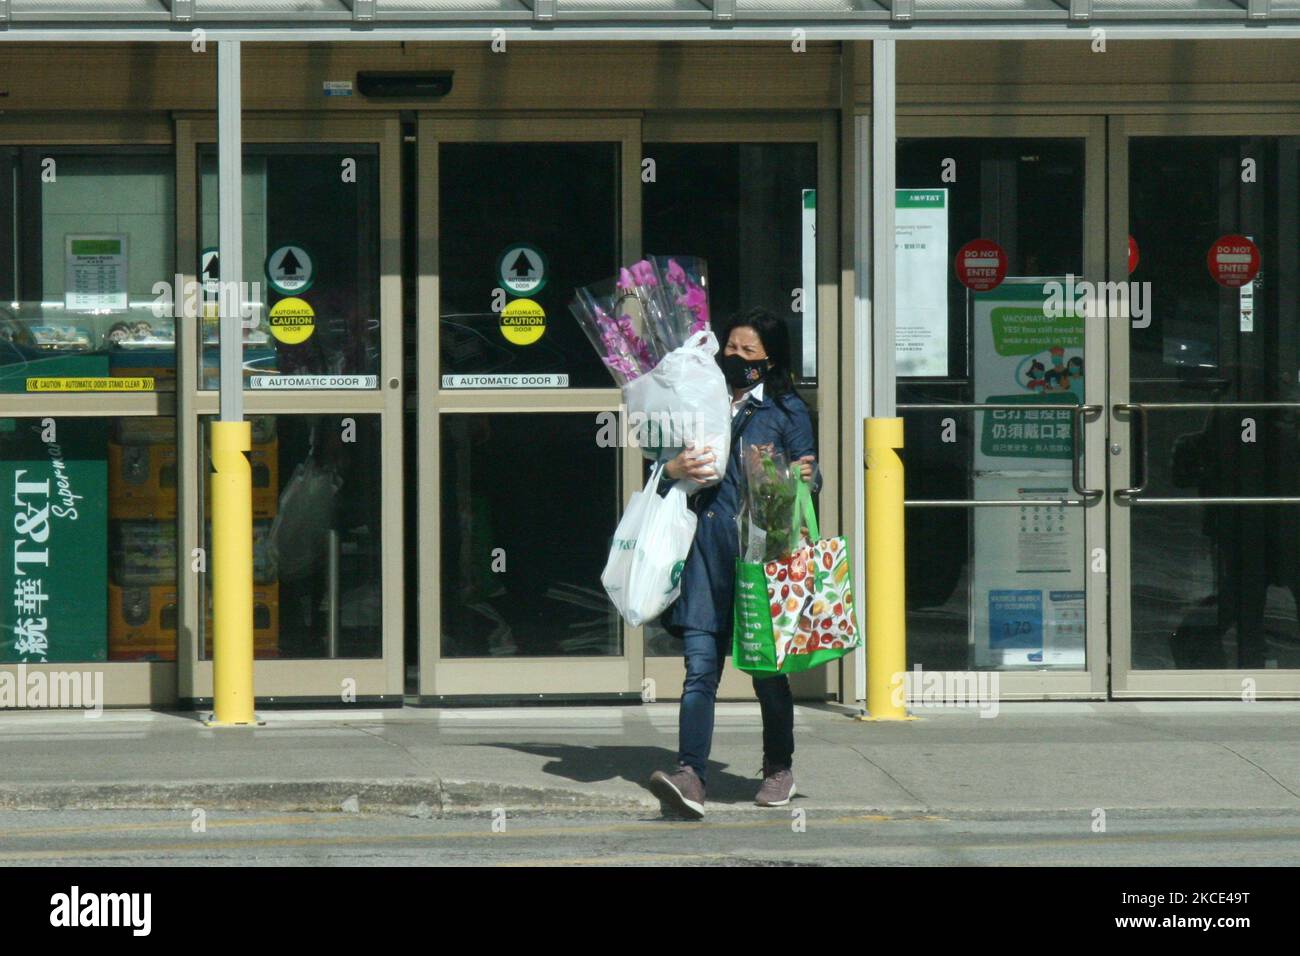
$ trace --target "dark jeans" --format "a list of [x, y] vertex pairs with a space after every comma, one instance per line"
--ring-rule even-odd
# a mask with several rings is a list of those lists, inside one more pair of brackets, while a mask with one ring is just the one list
[[[712, 740], [716, 695], [730, 642], [730, 635], [687, 629], [683, 635], [686, 673], [679, 715], [679, 762], [691, 766], [704, 783]], [[794, 747], [793, 732], [793, 700], [787, 676], [777, 675], [763, 678], [753, 677], [753, 686], [759, 700], [762, 717], [764, 761], [771, 767], [791, 767]]]

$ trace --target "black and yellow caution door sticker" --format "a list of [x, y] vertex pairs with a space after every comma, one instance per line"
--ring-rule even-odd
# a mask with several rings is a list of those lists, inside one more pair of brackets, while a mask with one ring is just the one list
[[289, 297], [281, 300], [272, 307], [269, 314], [269, 323], [271, 334], [281, 343], [293, 345], [306, 341], [315, 331], [315, 312], [310, 304], [298, 297]]
[[499, 325], [502, 335], [510, 342], [517, 345], [531, 345], [540, 339], [546, 330], [546, 314], [541, 305], [530, 299], [523, 298], [510, 301], [500, 313]]

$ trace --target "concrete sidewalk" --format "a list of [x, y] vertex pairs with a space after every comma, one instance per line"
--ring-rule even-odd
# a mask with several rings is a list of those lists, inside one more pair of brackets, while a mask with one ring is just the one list
[[[0, 715], [0, 808], [337, 810], [343, 808], [434, 816], [481, 812], [499, 807], [516, 812], [595, 810], [658, 813], [658, 803], [643, 786], [652, 771], [675, 763], [677, 705], [437, 710], [262, 712], [265, 727], [209, 730], [193, 716], [117, 710], [89, 720], [79, 712], [12, 712]], [[1300, 702], [1004, 703], [995, 719], [980, 718], [975, 711], [919, 711], [925, 719], [899, 724], [862, 723], [839, 705], [797, 707], [795, 769], [802, 808], [888, 813], [1004, 814], [1010, 812], [1178, 809], [1236, 811], [1300, 809]], [[761, 762], [757, 704], [719, 704], [708, 795], [711, 810], [768, 812], [752, 807]]]

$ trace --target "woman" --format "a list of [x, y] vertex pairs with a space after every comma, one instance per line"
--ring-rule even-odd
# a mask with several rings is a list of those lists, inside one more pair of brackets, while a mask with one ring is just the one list
[[[739, 549], [736, 517], [744, 486], [740, 451], [742, 438], [747, 445], [769, 444], [796, 466], [803, 480], [810, 480], [814, 471], [814, 438], [808, 407], [795, 393], [791, 373], [789, 334], [784, 322], [769, 311], [754, 308], [733, 318], [720, 362], [732, 395], [732, 431], [730, 455], [723, 480], [692, 495], [689, 505], [698, 518], [694, 540], [682, 574], [680, 595], [662, 619], [669, 632], [683, 641], [686, 670], [679, 720], [679, 767], [671, 773], [655, 772], [649, 788], [677, 813], [698, 819], [704, 815], [706, 765], [711, 746], [716, 692], [731, 643], [735, 564]], [[786, 806], [796, 791], [791, 768], [793, 749], [793, 700], [786, 675], [753, 678], [763, 720], [763, 781], [756, 801], [759, 806]], [[713, 449], [686, 449], [667, 463], [660, 493], [680, 478], [706, 481], [715, 476]]]

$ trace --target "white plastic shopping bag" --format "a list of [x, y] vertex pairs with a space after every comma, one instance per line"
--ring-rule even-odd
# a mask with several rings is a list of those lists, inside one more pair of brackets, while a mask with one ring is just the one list
[[724, 375], [714, 359], [718, 349], [717, 339], [711, 331], [703, 330], [690, 336], [683, 345], [669, 353], [649, 372], [630, 381], [623, 389], [629, 430], [647, 458], [671, 458], [690, 443], [697, 449], [708, 447], [714, 452], [716, 478], [701, 482], [685, 479], [681, 482], [690, 493], [722, 480], [728, 459], [731, 428], [730, 399]]
[[638, 626], [660, 615], [679, 595], [681, 574], [696, 531], [697, 516], [687, 508], [686, 493], [675, 482], [662, 498], [656, 492], [664, 464], [654, 467], [645, 488], [633, 495], [617, 528], [601, 581], [609, 597], [629, 625]]

